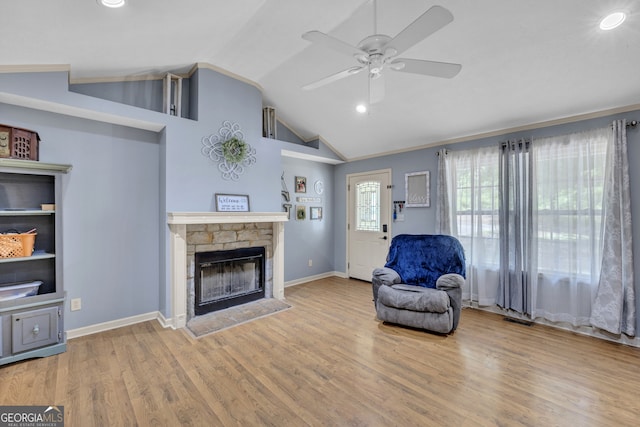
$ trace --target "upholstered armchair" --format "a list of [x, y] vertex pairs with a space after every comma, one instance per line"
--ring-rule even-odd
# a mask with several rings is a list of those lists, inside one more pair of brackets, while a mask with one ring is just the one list
[[454, 237], [446, 235], [410, 235], [404, 234], [393, 237], [385, 266], [374, 270], [372, 280], [374, 302], [378, 319], [383, 321], [445, 334], [452, 332], [457, 328], [461, 310], [461, 294], [465, 279], [465, 262], [464, 251], [459, 241]]

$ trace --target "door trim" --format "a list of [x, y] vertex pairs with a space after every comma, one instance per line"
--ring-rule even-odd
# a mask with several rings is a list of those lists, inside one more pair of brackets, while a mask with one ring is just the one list
[[[350, 202], [349, 182], [351, 178], [361, 176], [375, 174], [385, 173], [388, 175], [389, 189], [389, 201], [392, 202], [392, 193], [393, 183], [392, 179], [393, 177], [391, 168], [384, 169], [381, 169], [355, 173], [346, 174], [345, 185], [346, 210], [345, 227], [345, 232], [346, 238], [345, 247], [346, 251], [345, 256], [345, 263], [346, 277], [350, 277], [349, 270], [350, 242], [349, 223], [352, 206]], [[388, 203], [387, 209], [390, 221], [388, 223], [388, 231], [389, 241], [392, 237], [392, 227], [393, 223], [392, 216], [392, 203]]]

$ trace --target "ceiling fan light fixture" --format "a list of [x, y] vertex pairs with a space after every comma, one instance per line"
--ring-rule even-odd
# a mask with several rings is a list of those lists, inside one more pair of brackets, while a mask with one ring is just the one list
[[122, 7], [126, 4], [126, 0], [97, 0], [98, 4], [99, 4], [106, 7], [113, 8], [117, 8]]
[[398, 53], [398, 52], [395, 48], [391, 47], [385, 47], [384, 57], [387, 58], [392, 58], [399, 54]]
[[606, 31], [614, 29], [618, 27], [625, 21], [626, 17], [626, 13], [621, 11], [617, 11], [609, 14], [601, 20], [599, 25], [600, 29]]

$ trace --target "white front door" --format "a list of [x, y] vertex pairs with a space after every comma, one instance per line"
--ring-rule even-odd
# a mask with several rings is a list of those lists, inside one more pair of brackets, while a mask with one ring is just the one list
[[389, 246], [391, 233], [389, 220], [391, 208], [390, 198], [391, 188], [391, 170], [384, 170], [365, 173], [348, 175], [347, 183], [348, 205], [347, 234], [348, 256], [347, 263], [348, 277], [371, 281], [373, 269], [381, 267], [385, 264]]

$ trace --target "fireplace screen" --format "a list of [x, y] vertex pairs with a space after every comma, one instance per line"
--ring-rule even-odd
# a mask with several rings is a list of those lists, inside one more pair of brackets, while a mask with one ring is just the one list
[[226, 251], [203, 252], [195, 254], [196, 269], [195, 274], [195, 314], [199, 315], [263, 298], [265, 294], [264, 279], [264, 265], [265, 251], [263, 246], [255, 248], [245, 248]]

